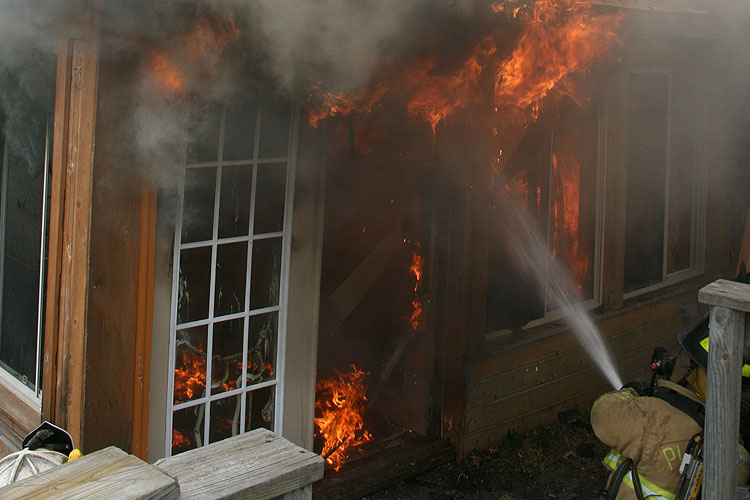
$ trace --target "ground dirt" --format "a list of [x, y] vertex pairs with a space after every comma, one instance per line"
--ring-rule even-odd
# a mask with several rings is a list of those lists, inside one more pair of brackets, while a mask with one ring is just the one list
[[562, 415], [558, 422], [521, 434], [509, 434], [501, 446], [469, 456], [464, 463], [447, 464], [364, 498], [368, 500], [426, 499], [433, 500], [454, 499], [537, 500], [546, 499], [577, 500], [596, 498], [598, 493], [605, 485], [608, 473], [601, 461], [608, 450], [594, 435], [589, 423], [587, 412], [571, 412]]

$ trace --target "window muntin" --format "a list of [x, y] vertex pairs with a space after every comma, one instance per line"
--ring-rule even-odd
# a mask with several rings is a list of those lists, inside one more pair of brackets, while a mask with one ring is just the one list
[[3, 89], [4, 104], [0, 113], [0, 371], [0, 378], [20, 395], [37, 405], [41, 403], [41, 382], [44, 312], [44, 289], [47, 257], [46, 253], [51, 150], [54, 89], [54, 60], [41, 56], [30, 60], [22, 78], [10, 72], [0, 74], [0, 85]]
[[[504, 171], [510, 188], [526, 207], [527, 211], [545, 237], [554, 258], [561, 260], [569, 271], [582, 298], [589, 306], [599, 304], [599, 288], [601, 241], [601, 163], [599, 157], [600, 114], [597, 106], [580, 107], [570, 100], [565, 100], [548, 116], [541, 116], [513, 154]], [[560, 317], [548, 295], [540, 293], [538, 283], [515, 263], [511, 243], [503, 239], [514, 236], [503, 231], [495, 231], [491, 234], [488, 254], [486, 331], [514, 330]], [[489, 227], [503, 227], [499, 221]]]
[[630, 74], [628, 81], [627, 191], [625, 241], [624, 297], [629, 298], [688, 278], [703, 272], [703, 224], [705, 209], [705, 187], [702, 181], [703, 161], [699, 154], [700, 131], [694, 128], [696, 112], [695, 99], [680, 99], [675, 106], [671, 95], [677, 90], [685, 93], [667, 72], [644, 72]]
[[166, 456], [262, 426], [271, 429], [280, 423], [280, 406], [275, 403], [281, 399], [286, 308], [286, 287], [288, 269], [293, 168], [293, 138], [297, 117], [290, 105], [281, 100], [244, 98], [225, 108], [204, 104], [191, 106], [188, 129], [193, 139], [187, 148], [182, 200], [175, 235], [170, 383], [167, 418]]

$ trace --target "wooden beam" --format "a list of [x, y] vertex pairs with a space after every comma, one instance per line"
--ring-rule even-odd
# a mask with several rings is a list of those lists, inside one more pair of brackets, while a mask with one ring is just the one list
[[322, 133], [300, 124], [299, 151], [296, 156], [294, 205], [292, 221], [292, 238], [287, 309], [286, 355], [284, 366], [285, 374], [283, 436], [294, 444], [312, 450], [314, 442], [315, 389], [317, 366], [317, 345], [320, 310], [320, 295], [325, 196], [325, 148]]
[[53, 136], [53, 151], [51, 173], [48, 254], [46, 287], [44, 351], [42, 381], [42, 418], [55, 422], [57, 413], [57, 370], [63, 360], [58, 359], [59, 349], [59, 295], [62, 269], [63, 251], [62, 237], [63, 233], [63, 219], [68, 148], [67, 143], [69, 124], [73, 44], [72, 40], [60, 40], [58, 46], [55, 105]]
[[329, 297], [322, 297], [321, 306], [321, 330], [328, 331], [336, 331], [359, 304], [376, 281], [380, 276], [403, 242], [402, 230], [400, 225], [396, 225], [391, 232], [387, 234], [362, 262]]
[[750, 285], [722, 279], [720, 279], [708, 285], [699, 290], [699, 302], [714, 306], [718, 306], [745, 312], [750, 312]]
[[57, 230], [61, 230], [61, 241], [51, 240], [52, 255], [62, 249], [60, 260], [51, 271], [56, 273], [59, 266], [59, 281], [56, 275], [52, 277], [58, 288], [48, 295], [48, 299], [58, 296], [58, 300], [46, 314], [57, 314], [56, 320], [47, 319], [48, 324], [56, 322], [57, 345], [54, 390], [46, 393], [43, 397], [52, 397], [54, 406], [48, 408], [48, 413], [56, 424], [66, 428], [79, 447], [82, 438], [84, 399], [83, 395], [85, 364], [86, 314], [89, 280], [88, 273], [94, 144], [98, 75], [100, 34], [96, 12], [90, 11], [89, 16], [89, 31], [85, 38], [72, 40], [69, 82], [62, 85], [69, 90], [67, 113], [61, 119], [67, 121], [65, 125], [56, 125], [54, 143], [65, 150], [64, 156], [56, 157], [58, 170], [63, 169], [64, 199], [56, 200], [59, 205], [53, 207], [61, 218]]
[[140, 206], [141, 222], [140, 226], [137, 294], [136, 337], [135, 354], [136, 362], [133, 385], [134, 389], [133, 406], [133, 427], [132, 448], [133, 454], [144, 460], [148, 458], [148, 435], [151, 340], [153, 317], [153, 305], [157, 203], [157, 196], [155, 191], [145, 184], [142, 189]]
[[710, 342], [707, 383], [705, 436], [705, 484], [703, 488], [705, 500], [717, 500], [735, 497], [737, 481], [741, 380], [744, 322], [744, 313], [723, 307], [712, 306], [710, 316]]
[[750, 285], [719, 280], [699, 290], [699, 300], [710, 305], [710, 340], [708, 357], [706, 407], [705, 442], [704, 448], [705, 466], [703, 493], [704, 500], [718, 500], [736, 497], [741, 385], [745, 313], [750, 310]]

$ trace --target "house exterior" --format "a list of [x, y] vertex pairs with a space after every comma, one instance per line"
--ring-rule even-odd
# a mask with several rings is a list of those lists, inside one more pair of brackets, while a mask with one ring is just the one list
[[[41, 117], [30, 122], [36, 154], [23, 156], [7, 138], [3, 146], [2, 297], [0, 344], [0, 435], [10, 449], [44, 418], [66, 428], [85, 453], [112, 444], [150, 461], [257, 427], [267, 427], [309, 450], [314, 447], [315, 379], [356, 361], [374, 371], [371, 386], [386, 420], [430, 438], [451, 440], [460, 455], [501, 442], [505, 434], [555, 419], [560, 411], [582, 408], [611, 387], [535, 283], [511, 264], [505, 241], [513, 235], [497, 231], [487, 158], [494, 158], [492, 126], [478, 134], [466, 124], [492, 120], [486, 101], [477, 102], [432, 129], [388, 103], [366, 116], [334, 117], [312, 127], [299, 94], [281, 93], [263, 80], [218, 97], [173, 93], [141, 102], [138, 73], [150, 50], [115, 44], [97, 9], [83, 9], [74, 24], [61, 19], [52, 29], [56, 58], [47, 71], [50, 95], [35, 106]], [[659, 11], [630, 9], [617, 59], [593, 69], [600, 84], [585, 107], [563, 98], [524, 130], [507, 165], [507, 176], [525, 186], [519, 193], [547, 241], [570, 268], [577, 261], [576, 284], [625, 381], [645, 374], [654, 346], [676, 347], [676, 333], [702, 318], [696, 290], [713, 279], [734, 275], [748, 196], [732, 188], [745, 178], [728, 134], [727, 94], [710, 82], [718, 69], [710, 57], [723, 45], [714, 17], [674, 3]], [[580, 154], [576, 195], [576, 251], [554, 231], [562, 224], [552, 215], [564, 192], [563, 157], [573, 149]], [[133, 117], [156, 117], [163, 111], [183, 134], [157, 150], [133, 145], [165, 130], [139, 129]], [[408, 272], [411, 251], [425, 258], [424, 281], [415, 286]], [[419, 327], [410, 329], [407, 319], [416, 290], [424, 309]], [[634, 7], [627, 2], [601, 2], [605, 8]], [[244, 57], [228, 48], [222, 57]]]

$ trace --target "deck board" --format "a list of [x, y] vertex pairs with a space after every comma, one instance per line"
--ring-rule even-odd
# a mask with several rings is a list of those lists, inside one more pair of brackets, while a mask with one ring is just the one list
[[232, 498], [264, 499], [277, 497], [307, 486], [323, 477], [323, 460], [319, 455], [301, 448], [265, 429], [258, 429], [215, 443], [209, 446], [188, 451], [156, 462], [155, 466], [167, 474], [178, 479], [181, 491], [181, 499], [209, 499]]
[[81, 500], [130, 499], [149, 500], [153, 499], [168, 500], [180, 498], [180, 489], [175, 479], [167, 475], [138, 458], [115, 447], [108, 447], [37, 475], [29, 477], [0, 489], [0, 497], [5, 500], [20, 499], [29, 500], [36, 499]]

